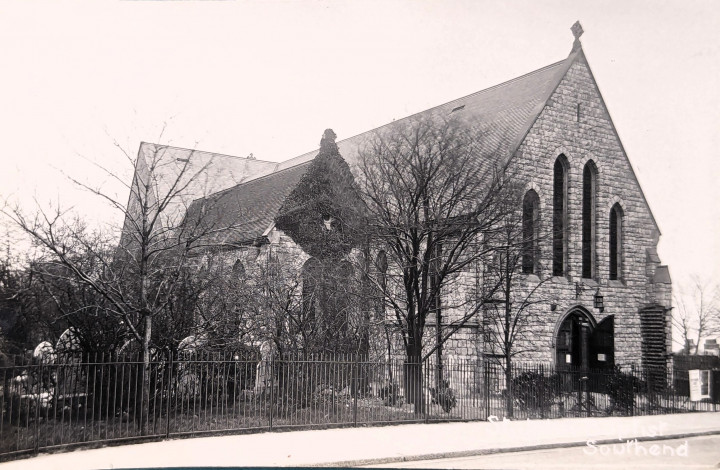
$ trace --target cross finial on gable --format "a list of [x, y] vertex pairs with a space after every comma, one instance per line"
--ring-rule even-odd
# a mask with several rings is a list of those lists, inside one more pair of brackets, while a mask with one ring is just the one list
[[580, 38], [584, 32], [584, 31], [579, 21], [577, 21], [572, 25], [571, 30], [575, 39], [573, 45], [572, 52], [574, 52], [581, 48]]

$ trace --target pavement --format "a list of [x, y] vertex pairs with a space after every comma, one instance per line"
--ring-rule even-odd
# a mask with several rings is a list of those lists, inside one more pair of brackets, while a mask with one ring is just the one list
[[42, 455], [0, 464], [0, 470], [102, 469], [176, 467], [232, 467], [291, 466], [295, 467], [322, 466], [343, 467], [529, 450], [607, 444], [634, 440], [643, 441], [720, 434], [720, 412], [695, 413], [634, 417], [574, 418], [542, 420], [492, 421], [456, 423], [418, 424], [267, 433], [168, 440], [164, 441]]

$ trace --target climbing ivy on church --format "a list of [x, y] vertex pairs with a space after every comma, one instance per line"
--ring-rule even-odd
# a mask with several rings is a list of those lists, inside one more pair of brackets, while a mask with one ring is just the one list
[[348, 256], [354, 248], [363, 250], [366, 225], [363, 208], [353, 177], [335, 142], [336, 134], [329, 128], [324, 132], [318, 153], [297, 185], [282, 204], [275, 219], [276, 227], [286, 233], [311, 257], [302, 269], [303, 291], [302, 313], [302, 335], [305, 342], [304, 351], [315, 353], [348, 353], [367, 351], [367, 335], [357, 329], [362, 324], [361, 315], [364, 309], [359, 308], [359, 280]]
[[363, 233], [365, 226], [361, 200], [355, 184], [354, 178], [347, 164], [341, 155], [335, 141], [336, 135], [331, 129], [327, 129], [321, 140], [319, 152], [295, 188], [288, 196], [282, 205], [275, 219], [276, 227], [291, 237], [304, 251], [324, 264], [329, 261], [336, 261], [348, 255], [352, 249], [361, 247], [364, 239]]

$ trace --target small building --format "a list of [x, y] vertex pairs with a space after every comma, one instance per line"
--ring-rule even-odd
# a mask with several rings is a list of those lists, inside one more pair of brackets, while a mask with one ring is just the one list
[[717, 338], [713, 339], [706, 339], [704, 346], [704, 355], [720, 356], [720, 346], [717, 341]]

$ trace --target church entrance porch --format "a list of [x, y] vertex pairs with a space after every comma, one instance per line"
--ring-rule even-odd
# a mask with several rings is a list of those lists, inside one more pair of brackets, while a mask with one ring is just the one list
[[570, 391], [586, 391], [603, 392], [606, 384], [603, 378], [608, 371], [614, 368], [614, 316], [609, 316], [599, 323], [595, 319], [588, 311], [581, 307], [575, 307], [560, 319], [555, 338], [556, 360], [556, 370], [561, 376], [564, 389]]
[[614, 365], [614, 326], [613, 317], [609, 316], [598, 324], [592, 314], [579, 306], [570, 311], [561, 319], [555, 339], [556, 355], [556, 365], [558, 370], [587, 369], [611, 369]]

